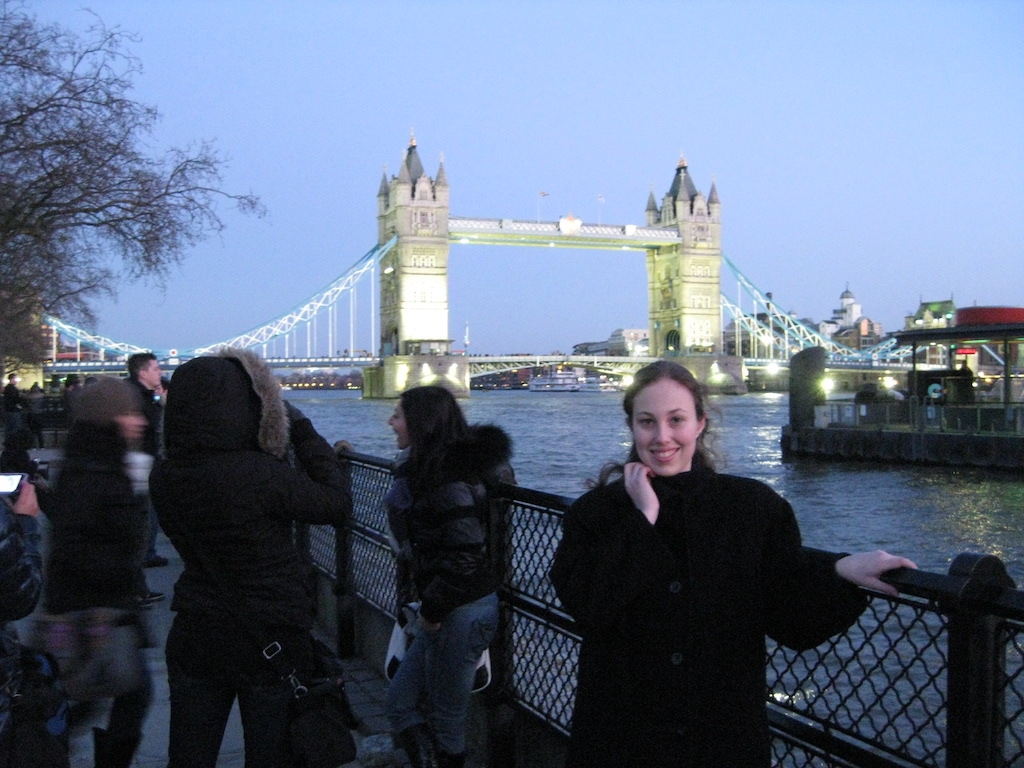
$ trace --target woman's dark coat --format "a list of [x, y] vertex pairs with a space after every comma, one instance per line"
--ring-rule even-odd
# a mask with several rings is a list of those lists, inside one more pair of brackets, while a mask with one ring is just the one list
[[[400, 570], [409, 567], [424, 619], [440, 623], [454, 608], [470, 603], [495, 591], [498, 585], [498, 575], [488, 547], [489, 505], [487, 485], [513, 481], [512, 470], [508, 463], [511, 456], [511, 442], [504, 430], [492, 425], [473, 426], [468, 439], [450, 446], [435, 476], [428, 478], [411, 478], [411, 463], [400, 464], [395, 471], [396, 480], [387, 498], [389, 524], [398, 542]], [[415, 597], [400, 584], [403, 599]]]
[[138, 580], [150, 527], [148, 508], [145, 498], [134, 494], [124, 463], [127, 446], [116, 425], [76, 422], [70, 431], [64, 458], [47, 511], [52, 527], [46, 571], [45, 606], [51, 613], [61, 613], [101, 606], [133, 610], [137, 608]]
[[[172, 610], [215, 617], [222, 623], [232, 624], [237, 611], [264, 625], [305, 630], [313, 625], [313, 598], [308, 569], [292, 540], [294, 522], [342, 526], [351, 513], [351, 499], [336, 454], [305, 417], [282, 400], [279, 384], [267, 366], [254, 353], [226, 348], [216, 356], [195, 358], [177, 369], [170, 384], [164, 418], [165, 460], [158, 461], [150, 477], [150, 490], [161, 526], [184, 561], [184, 571], [175, 586]], [[299, 469], [291, 466], [285, 457], [290, 443]]]
[[866, 604], [858, 589], [838, 578], [833, 565], [840, 556], [802, 548], [799, 531], [789, 503], [761, 482], [702, 469], [652, 481], [662, 509], [654, 527], [635, 507], [620, 481], [590, 491], [575, 502], [564, 518], [563, 536], [550, 574], [559, 598], [576, 621], [582, 638], [568, 767], [581, 768], [644, 766], [759, 768], [770, 765], [766, 711], [765, 634], [798, 651], [815, 646], [854, 623]]

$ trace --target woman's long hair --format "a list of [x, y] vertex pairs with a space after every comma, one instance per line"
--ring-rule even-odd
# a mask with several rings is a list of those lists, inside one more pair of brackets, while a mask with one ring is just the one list
[[[694, 398], [696, 417], [706, 419], [705, 427], [697, 440], [692, 466], [714, 469], [714, 452], [710, 446], [712, 438], [710, 421], [707, 417], [709, 409], [706, 389], [687, 368], [677, 363], [666, 360], [659, 360], [644, 367], [635, 374], [632, 384], [626, 389], [623, 401], [623, 408], [626, 414], [627, 424], [632, 430], [635, 399], [644, 389], [662, 379], [670, 379], [689, 390]], [[639, 461], [639, 455], [634, 440], [625, 463], [613, 462], [605, 465], [602, 469], [596, 484], [602, 486], [622, 475], [624, 464]]]
[[469, 437], [470, 429], [461, 409], [451, 392], [442, 386], [420, 386], [407, 390], [399, 396], [410, 442], [407, 468], [414, 493], [435, 484], [440, 478], [440, 471], [450, 446]]

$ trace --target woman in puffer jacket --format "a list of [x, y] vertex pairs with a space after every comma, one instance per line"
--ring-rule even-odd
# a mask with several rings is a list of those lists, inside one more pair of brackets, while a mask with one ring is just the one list
[[506, 433], [494, 425], [469, 426], [451, 392], [439, 386], [424, 386], [403, 392], [389, 423], [406, 458], [394, 469], [395, 481], [386, 498], [389, 524], [399, 549], [399, 566], [408, 567], [421, 605], [416, 636], [388, 689], [386, 711], [399, 744], [408, 754], [413, 768], [461, 768], [465, 761], [465, 723], [477, 660], [493, 638], [498, 624], [497, 574], [490, 560], [486, 533], [489, 508], [487, 485], [511, 478], [511, 443]]
[[[195, 358], [178, 367], [171, 380], [164, 417], [165, 459], [157, 463], [150, 478], [150, 488], [161, 526], [184, 561], [184, 571], [176, 584], [171, 608], [176, 614], [166, 645], [170, 699], [169, 768], [214, 768], [229, 714], [237, 697], [243, 728], [247, 768], [286, 768], [293, 763], [288, 749], [286, 717], [292, 690], [262, 655], [253, 627], [280, 642], [301, 677], [313, 667], [311, 630], [314, 620], [314, 597], [306, 563], [292, 540], [294, 523], [344, 525], [351, 512], [351, 501], [336, 454], [302, 413], [283, 400], [277, 380], [259, 356], [244, 350], [224, 349], [215, 356]], [[285, 458], [289, 445], [294, 455], [295, 467]]]
[[10, 504], [7, 498], [0, 499], [0, 766], [10, 765], [11, 699], [7, 689], [8, 683], [19, 674], [19, 641], [17, 631], [9, 623], [29, 615], [36, 606], [42, 587], [40, 555], [38, 549], [38, 536], [35, 529], [39, 509], [33, 485], [23, 481], [16, 501]]

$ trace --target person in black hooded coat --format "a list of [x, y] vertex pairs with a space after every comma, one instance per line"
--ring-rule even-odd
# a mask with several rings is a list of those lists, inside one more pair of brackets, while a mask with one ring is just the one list
[[493, 425], [469, 426], [451, 392], [439, 386], [421, 386], [403, 392], [389, 423], [396, 435], [398, 448], [406, 452], [394, 472], [396, 478], [387, 496], [388, 520], [398, 551], [399, 571], [410, 574], [412, 585], [399, 583], [399, 594], [414, 592], [420, 602], [417, 634], [388, 689], [386, 711], [400, 746], [406, 751], [414, 768], [461, 768], [465, 760], [465, 722], [477, 661], [495, 634], [498, 623], [498, 576], [488, 549], [487, 522], [490, 509], [487, 487], [501, 481], [512, 482], [511, 442], [505, 432]]
[[[158, 461], [150, 477], [150, 490], [162, 528], [184, 561], [184, 570], [176, 584], [171, 609], [176, 612], [166, 647], [171, 703], [168, 768], [214, 768], [233, 701], [238, 698], [244, 737], [247, 768], [285, 768], [292, 764], [287, 737], [287, 710], [293, 691], [262, 655], [253, 627], [280, 642], [300, 677], [311, 670], [314, 597], [306, 563], [293, 542], [294, 522], [343, 526], [351, 513], [351, 499], [337, 455], [300, 411], [283, 400], [278, 382], [262, 359], [247, 350], [224, 349], [214, 356], [191, 359], [173, 373], [164, 416], [165, 459]], [[285, 458], [290, 445], [297, 467]]]
[[559, 598], [582, 636], [567, 768], [767, 768], [771, 761], [766, 703], [765, 634], [796, 650], [805, 650], [850, 627], [867, 605], [859, 586], [895, 595], [897, 590], [878, 579], [885, 570], [915, 566], [911, 561], [879, 551], [848, 556], [803, 548], [792, 507], [770, 487], [753, 479], [716, 473], [707, 445], [708, 421], [704, 390], [688, 370], [671, 361], [658, 361], [638, 371], [623, 400], [634, 443], [627, 464], [607, 467], [598, 486], [580, 497], [566, 513], [550, 576]]

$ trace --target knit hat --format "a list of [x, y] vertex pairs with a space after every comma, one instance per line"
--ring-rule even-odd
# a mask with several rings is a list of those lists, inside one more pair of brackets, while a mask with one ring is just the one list
[[117, 416], [142, 413], [141, 397], [132, 385], [125, 380], [108, 376], [97, 378], [95, 382], [82, 389], [74, 408], [74, 421], [87, 422], [97, 424], [112, 424]]

